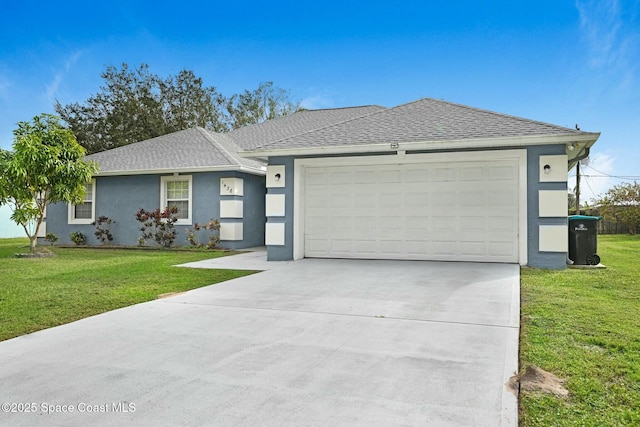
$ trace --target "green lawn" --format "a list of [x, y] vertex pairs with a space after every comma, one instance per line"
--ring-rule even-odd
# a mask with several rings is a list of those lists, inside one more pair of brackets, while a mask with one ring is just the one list
[[535, 365], [567, 380], [565, 386], [569, 392], [569, 397], [565, 399], [523, 391], [520, 400], [520, 417], [522, 426], [640, 426], [640, 236], [603, 236], [598, 239], [598, 251], [607, 270], [588, 271], [568, 269], [564, 271], [546, 271], [526, 268], [522, 269], [520, 361], [521, 374], [528, 365]]
[[173, 265], [225, 255], [223, 252], [146, 250], [71, 248], [52, 247], [55, 257], [36, 259], [23, 259], [13, 257], [16, 252], [28, 252], [28, 239], [0, 239], [0, 341], [46, 328], [62, 324], [107, 311], [154, 299], [163, 294], [188, 290], [246, 275], [252, 272], [229, 270], [208, 270], [173, 267]]

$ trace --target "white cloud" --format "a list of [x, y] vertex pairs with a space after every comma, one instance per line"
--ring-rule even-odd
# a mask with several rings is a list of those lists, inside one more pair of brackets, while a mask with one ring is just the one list
[[76, 63], [84, 51], [75, 51], [65, 60], [62, 69], [56, 72], [51, 83], [46, 86], [46, 95], [47, 99], [50, 103], [54, 102], [57, 96], [60, 84]]
[[334, 103], [332, 99], [325, 95], [317, 95], [315, 96], [307, 97], [303, 99], [300, 103], [301, 107], [307, 109], [311, 110], [318, 109], [330, 108], [334, 107]]
[[591, 69], [602, 74], [610, 84], [615, 82], [617, 87], [622, 90], [632, 87], [638, 72], [636, 58], [640, 51], [640, 32], [635, 21], [635, 17], [640, 11], [640, 1], [622, 3], [618, 0], [576, 0], [575, 4], [579, 14], [581, 32], [586, 44], [586, 59]]
[[620, 11], [620, 6], [618, 0], [592, 0], [588, 1], [576, 1], [576, 6], [579, 12], [581, 28], [590, 48], [591, 65], [595, 67], [610, 65], [615, 59], [618, 53], [618, 49], [617, 45], [619, 41], [622, 22]]

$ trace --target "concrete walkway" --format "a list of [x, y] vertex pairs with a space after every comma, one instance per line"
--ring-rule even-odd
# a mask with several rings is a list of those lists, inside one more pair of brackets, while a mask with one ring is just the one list
[[182, 267], [218, 269], [253, 270], [264, 271], [288, 265], [295, 261], [287, 261], [271, 262], [267, 261], [267, 252], [266, 247], [257, 247], [244, 250], [245, 252], [235, 255], [209, 259], [178, 265]]
[[516, 370], [519, 317], [519, 268], [515, 265], [430, 262], [307, 259], [283, 264], [264, 272], [199, 289], [178, 296], [129, 307], [0, 343], [0, 401], [15, 404], [0, 411], [0, 425], [231, 425], [236, 426], [345, 425], [517, 426], [517, 397], [503, 385]]

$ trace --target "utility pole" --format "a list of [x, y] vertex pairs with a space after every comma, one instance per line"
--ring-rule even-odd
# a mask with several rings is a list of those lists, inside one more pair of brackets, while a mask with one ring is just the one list
[[580, 215], [580, 161], [578, 161], [576, 165], [576, 187], [575, 191], [576, 195], [576, 215]]

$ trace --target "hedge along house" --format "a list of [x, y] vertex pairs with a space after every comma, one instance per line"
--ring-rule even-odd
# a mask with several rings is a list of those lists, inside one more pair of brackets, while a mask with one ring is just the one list
[[567, 212], [567, 171], [581, 158], [586, 156], [599, 135], [432, 99], [424, 99], [389, 109], [379, 109], [363, 116], [265, 143], [242, 151], [240, 156], [267, 162], [266, 228], [265, 239], [269, 260], [293, 260], [308, 257], [462, 261], [515, 263], [537, 267], [560, 269], [565, 267], [568, 247]]
[[[225, 134], [213, 133], [201, 128], [189, 129], [87, 156], [86, 160], [96, 161], [99, 165], [99, 171], [88, 185], [84, 203], [76, 206], [63, 203], [53, 204], [47, 207], [46, 223], [42, 229], [57, 235], [60, 243], [70, 244], [70, 232], [84, 233], [88, 245], [98, 245], [99, 241], [94, 235], [96, 228], [92, 223], [102, 215], [116, 221], [109, 226], [116, 245], [138, 245], [141, 224], [134, 217], [140, 208], [150, 211], [174, 205], [179, 208], [175, 245], [187, 245], [185, 229], [192, 230], [195, 223], [206, 224], [213, 218], [221, 221], [220, 238], [222, 247], [238, 249], [264, 245], [265, 225], [265, 179], [266, 165], [265, 161], [243, 158], [237, 154], [241, 150], [320, 128], [382, 109], [382, 107], [359, 107], [333, 110], [302, 111], [293, 115], [236, 130]], [[207, 232], [200, 232], [199, 241], [207, 243]]]

